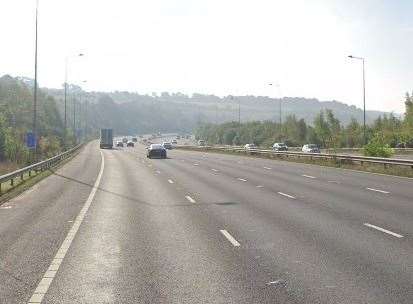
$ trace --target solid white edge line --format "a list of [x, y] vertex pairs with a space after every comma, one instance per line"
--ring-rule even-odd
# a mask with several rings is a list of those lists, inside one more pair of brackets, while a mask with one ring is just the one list
[[239, 247], [240, 245], [240, 243], [226, 230], [220, 230], [221, 233], [226, 237], [228, 241], [230, 241], [233, 246], [235, 247]]
[[81, 224], [93, 200], [99, 186], [103, 174], [104, 168], [104, 156], [101, 150], [100, 152], [101, 156], [101, 167], [99, 173], [92, 189], [86, 201], [74, 222], [66, 237], [51, 263], [48, 269], [44, 274], [42, 279], [37, 286], [32, 296], [27, 303], [41, 303], [61, 264], [66, 254], [70, 247], [73, 240], [76, 235]]
[[193, 198], [188, 195], [185, 196], [185, 197], [188, 201], [192, 203], [196, 203], [196, 202]]
[[237, 178], [237, 180], [245, 182], [247, 182], [247, 180], [242, 178]]
[[308, 178], [313, 179], [317, 178], [316, 177], [309, 175], [304, 174], [301, 176]]
[[276, 192], [279, 194], [286, 197], [293, 199], [295, 199], [295, 197], [285, 193], [281, 192]]
[[373, 188], [366, 187], [368, 188], [365, 189], [372, 191], [381, 193], [385, 194], [389, 194], [391, 192], [386, 191]]
[[168, 182], [171, 184], [175, 183], [170, 179], [168, 179]]
[[403, 238], [404, 236], [393, 232], [385, 229], [368, 223], [364, 223], [365, 226], [378, 230], [385, 233], [389, 234], [398, 238]]

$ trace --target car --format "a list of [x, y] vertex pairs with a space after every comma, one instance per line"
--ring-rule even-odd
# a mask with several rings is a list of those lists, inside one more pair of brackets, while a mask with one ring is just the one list
[[132, 140], [132, 142], [137, 143], [135, 142], [139, 142], [138, 141], [137, 137], [133, 137]]
[[244, 148], [246, 151], [257, 150], [257, 146], [256, 145], [252, 143], [253, 144], [246, 144], [244, 147]]
[[165, 149], [169, 149], [169, 150], [173, 148], [172, 144], [169, 142], [163, 142], [162, 145]]
[[118, 141], [116, 145], [116, 147], [124, 147], [124, 145], [122, 141]]
[[302, 148], [302, 152], [309, 153], [320, 153], [320, 151], [319, 147], [315, 144], [305, 144]]
[[128, 141], [128, 139], [127, 138], [123, 138], [122, 141], [125, 145]]
[[165, 148], [160, 144], [151, 144], [147, 149], [147, 158], [151, 158], [155, 157], [160, 158], [164, 158], [164, 160], [167, 156], [167, 153]]
[[273, 151], [288, 151], [288, 146], [284, 143], [274, 143], [273, 147], [272, 148]]
[[179, 135], [175, 137], [177, 138], [175, 139], [180, 139], [182, 137]]
[[201, 146], [205, 146], [205, 141], [203, 140], [198, 140], [198, 145]]
[[177, 144], [177, 140], [173, 139], [175, 140], [172, 140], [172, 144]]
[[129, 141], [129, 143], [128, 141], [126, 146], [129, 147], [134, 147], [134, 142], [133, 141]]

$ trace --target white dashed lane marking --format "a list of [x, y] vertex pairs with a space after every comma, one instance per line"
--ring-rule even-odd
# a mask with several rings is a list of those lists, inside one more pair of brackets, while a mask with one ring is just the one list
[[242, 178], [238, 178], [236, 179], [243, 182], [247, 182], [247, 180]]
[[399, 238], [403, 238], [404, 236], [391, 231], [368, 223], [364, 223], [365, 226], [372, 228], [385, 233], [396, 237]]
[[171, 184], [175, 183], [170, 179], [168, 179], [168, 182]]
[[102, 152], [100, 152], [101, 156], [101, 166], [100, 171], [93, 187], [85, 203], [68, 233], [65, 239], [62, 244], [51, 263], [48, 269], [43, 276], [42, 280], [39, 283], [28, 303], [41, 303], [61, 264], [66, 254], [70, 247], [73, 240], [76, 235], [81, 224], [92, 202], [100, 184], [104, 169], [104, 157]]
[[240, 245], [240, 243], [226, 230], [220, 230], [220, 231], [234, 247], [239, 247]]
[[210, 169], [215, 172], [219, 172], [219, 170], [212, 168], [214, 169]]
[[307, 175], [303, 174], [302, 176], [308, 178], [313, 179], [317, 178], [316, 177], [309, 175]]
[[267, 167], [263, 167], [264, 169], [271, 170], [273, 168]]
[[276, 192], [279, 194], [286, 197], [293, 199], [295, 199], [295, 197], [291, 195], [281, 192]]
[[185, 196], [188, 201], [192, 203], [196, 203], [196, 202], [193, 198], [188, 195], [186, 196]]
[[389, 194], [390, 192], [382, 190], [371, 188], [367, 187], [366, 189], [372, 191], [381, 193], [385, 194]]

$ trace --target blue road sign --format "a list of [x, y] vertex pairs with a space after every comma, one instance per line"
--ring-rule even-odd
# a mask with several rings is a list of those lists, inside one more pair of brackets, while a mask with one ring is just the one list
[[28, 132], [26, 136], [26, 144], [28, 148], [34, 149], [36, 146], [36, 138], [34, 133], [32, 132]]

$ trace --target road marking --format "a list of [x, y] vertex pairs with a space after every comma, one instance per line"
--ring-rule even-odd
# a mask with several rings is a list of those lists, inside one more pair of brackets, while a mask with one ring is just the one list
[[247, 180], [242, 178], [238, 178], [236, 179], [244, 182], [247, 182]]
[[192, 164], [195, 166], [196, 166], [200, 165], [197, 163]]
[[238, 247], [240, 246], [240, 243], [226, 230], [220, 230], [220, 231], [227, 239], [227, 240], [231, 242], [233, 246]]
[[295, 199], [295, 197], [285, 193], [281, 192], [276, 192], [279, 194], [286, 197], [293, 199]]
[[215, 169], [210, 169], [215, 172], [219, 172], [219, 170]]
[[11, 206], [4, 206], [0, 207], [0, 209], [10, 209], [13, 207]]
[[101, 167], [99, 173], [91, 191], [86, 201], [74, 222], [66, 237], [51, 263], [48, 269], [44, 274], [42, 279], [37, 286], [31, 298], [29, 299], [28, 303], [41, 303], [61, 264], [64, 259], [66, 254], [70, 247], [72, 242], [75, 237], [82, 222], [94, 198], [100, 184], [104, 169], [104, 155], [100, 150], [101, 158]]
[[372, 188], [368, 188], [368, 186], [366, 189], [371, 191], [387, 194], [391, 193], [390, 192], [382, 190]]
[[403, 235], [398, 234], [391, 231], [385, 229], [368, 223], [364, 223], [365, 226], [378, 230], [385, 233], [389, 234], [398, 238], [403, 238]]
[[192, 203], [196, 203], [196, 201], [194, 199], [187, 195], [188, 196], [185, 196], [188, 201]]
[[158, 174], [162, 173], [158, 170], [154, 171]]
[[341, 183], [339, 181], [335, 181], [329, 180], [328, 183], [332, 183], [339, 184]]
[[271, 170], [273, 168], [267, 167], [263, 167], [264, 169]]
[[315, 179], [316, 177], [310, 175], [306, 175], [304, 174], [301, 176], [308, 178]]
[[168, 182], [171, 184], [175, 183], [170, 179], [168, 179]]
[[263, 188], [265, 186], [259, 185], [255, 186], [258, 188]]

